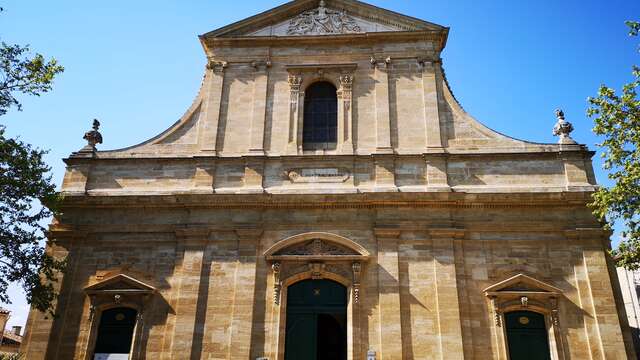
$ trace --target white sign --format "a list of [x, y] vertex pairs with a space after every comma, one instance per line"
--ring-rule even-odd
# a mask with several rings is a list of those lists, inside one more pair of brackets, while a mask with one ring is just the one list
[[94, 356], [94, 360], [129, 360], [129, 354], [112, 354], [100, 353], [96, 353]]
[[346, 181], [349, 179], [350, 175], [348, 170], [341, 168], [302, 168], [298, 169], [292, 169], [284, 174], [294, 183], [341, 183]]

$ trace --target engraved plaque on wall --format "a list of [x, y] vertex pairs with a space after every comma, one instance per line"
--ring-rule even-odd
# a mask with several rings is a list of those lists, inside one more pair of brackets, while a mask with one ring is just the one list
[[285, 172], [285, 176], [293, 183], [344, 183], [349, 179], [350, 175], [349, 170], [342, 168], [295, 168], [297, 169], [292, 169]]

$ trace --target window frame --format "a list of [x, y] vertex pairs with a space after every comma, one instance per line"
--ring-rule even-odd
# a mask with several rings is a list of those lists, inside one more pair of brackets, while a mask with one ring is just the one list
[[[302, 120], [302, 143], [303, 151], [324, 150], [336, 150], [338, 145], [339, 129], [339, 90], [332, 82], [322, 79], [309, 84], [304, 91]], [[321, 85], [326, 85], [336, 92], [331, 97], [324, 98], [319, 95], [314, 100], [310, 96], [310, 90], [316, 90], [313, 88]], [[333, 109], [328, 109], [323, 112], [314, 113], [308, 107], [326, 101], [327, 107], [333, 105]], [[309, 141], [307, 133], [312, 132], [312, 138], [318, 135], [317, 131], [323, 131], [327, 133], [323, 135], [325, 141]], [[331, 120], [332, 124], [327, 125], [322, 129], [316, 124], [320, 121], [319, 117], [325, 117], [324, 121], [327, 123]]]
[[[286, 65], [290, 95], [288, 141], [285, 152], [289, 155], [319, 155], [352, 154], [356, 153], [354, 136], [355, 126], [353, 119], [354, 98], [353, 93], [354, 75], [358, 67], [358, 63], [341, 63], [337, 64], [298, 64]], [[337, 127], [336, 144], [328, 149], [324, 146], [319, 147], [306, 145], [306, 150], [303, 143], [303, 125], [304, 117], [305, 89], [316, 83], [325, 81], [332, 84], [337, 90]]]

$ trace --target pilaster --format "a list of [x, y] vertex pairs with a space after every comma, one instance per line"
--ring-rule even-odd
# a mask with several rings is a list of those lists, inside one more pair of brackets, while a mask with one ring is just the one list
[[86, 192], [92, 165], [91, 165], [90, 161], [84, 160], [82, 161], [74, 160], [74, 163], [67, 166], [62, 185], [62, 191], [71, 194], [85, 194]]
[[216, 167], [216, 162], [214, 158], [201, 158], [197, 159], [195, 175], [194, 176], [194, 187], [197, 192], [202, 193], [210, 193], [214, 192], [215, 177]]
[[378, 253], [378, 277], [379, 305], [378, 305], [380, 329], [379, 350], [379, 359], [403, 359], [403, 348], [402, 329], [400, 309], [400, 283], [398, 249], [398, 241], [401, 231], [396, 229], [374, 228], [377, 241]]
[[[587, 168], [590, 164], [586, 161], [584, 152], [567, 151], [563, 152], [560, 152], [560, 156], [563, 162], [564, 167], [567, 191], [594, 191], [594, 185], [590, 183]], [[565, 145], [565, 147], [570, 146], [578, 146], [576, 145]]]
[[203, 103], [203, 117], [200, 122], [199, 135], [199, 142], [201, 150], [216, 155], [217, 140], [221, 106], [222, 94], [224, 87], [224, 71], [228, 65], [226, 61], [210, 61], [207, 67], [207, 75], [208, 81], [206, 81], [205, 92]]
[[574, 249], [579, 249], [580, 262], [575, 267], [577, 284], [581, 307], [585, 313], [583, 317], [586, 335], [589, 341], [592, 358], [615, 359], [631, 358], [634, 354], [632, 349], [626, 349], [617, 310], [610, 272], [608, 271], [604, 246], [599, 246], [603, 239], [603, 233], [601, 229], [577, 229], [566, 234], [574, 242], [580, 242]]
[[59, 296], [54, 305], [56, 315], [59, 318], [54, 319], [51, 315], [34, 309], [30, 309], [24, 337], [20, 352], [27, 359], [56, 359], [64, 340], [63, 333], [65, 328], [64, 323], [68, 316], [69, 306], [75, 290], [74, 285], [74, 279], [78, 262], [77, 257], [73, 255], [76, 251], [76, 243], [86, 238], [87, 234], [69, 229], [65, 229], [52, 225], [49, 232], [49, 239], [45, 252], [59, 260], [67, 258], [67, 272], [56, 274], [58, 281], [53, 284], [55, 292], [59, 292]]
[[438, 97], [438, 76], [440, 73], [440, 63], [435, 61], [431, 61], [424, 59], [419, 59], [418, 62], [421, 68], [422, 78], [423, 101], [426, 133], [425, 135], [426, 141], [426, 148], [429, 150], [442, 150], [442, 141], [440, 125], [440, 113]]
[[376, 153], [381, 153], [386, 154], [393, 153], [393, 149], [391, 145], [391, 139], [389, 93], [389, 83], [388, 74], [391, 64], [391, 57], [381, 62], [372, 57], [371, 62], [374, 69], [375, 84], [376, 124], [376, 136], [377, 142]]
[[374, 155], [373, 159], [375, 186], [374, 191], [393, 191], [397, 190], [395, 182], [395, 159], [393, 155]]
[[429, 155], [425, 155], [427, 184], [427, 191], [436, 192], [450, 192], [451, 190], [448, 180], [447, 167], [447, 158], [442, 154], [431, 154]]
[[287, 152], [289, 154], [296, 154], [302, 151], [302, 145], [300, 141], [302, 129], [303, 103], [303, 93], [300, 91], [303, 79], [300, 74], [289, 74], [288, 81], [290, 89], [289, 123], [288, 129], [289, 129]]
[[459, 304], [454, 249], [454, 239], [464, 237], [464, 231], [457, 229], [431, 229], [429, 233], [433, 243], [434, 272], [435, 286], [434, 291], [437, 307], [436, 311], [439, 348], [439, 359], [464, 359], [464, 353], [461, 320]]
[[180, 278], [177, 301], [175, 307], [175, 323], [173, 329], [174, 333], [172, 337], [171, 358], [186, 358], [188, 354], [194, 355], [194, 338], [198, 335], [203, 335], [195, 332], [197, 324], [196, 320], [198, 308], [199, 292], [201, 288], [201, 279], [203, 271], [204, 261], [204, 251], [208, 242], [209, 230], [196, 228], [192, 229], [187, 228], [185, 229], [177, 230], [175, 235], [178, 241], [182, 243], [184, 250], [182, 260], [178, 271]]
[[260, 193], [264, 192], [263, 184], [264, 172], [264, 168], [265, 166], [263, 158], [246, 157], [245, 160], [244, 185], [243, 191], [250, 193]]
[[266, 117], [266, 110], [269, 74], [269, 69], [271, 66], [271, 61], [267, 59], [263, 61], [255, 61], [251, 64], [255, 71], [253, 102], [253, 111], [251, 120], [250, 137], [250, 154], [255, 155], [264, 155], [264, 133]]
[[341, 87], [339, 91], [339, 98], [341, 101], [341, 105], [338, 110], [339, 122], [338, 120], [339, 130], [339, 145], [340, 149], [343, 154], [350, 154], [355, 151], [353, 141], [352, 107], [353, 87], [354, 76], [350, 73], [345, 73], [340, 76], [339, 79]]
[[232, 314], [230, 333], [229, 359], [249, 359], [251, 354], [252, 336], [254, 327], [253, 316], [255, 299], [256, 277], [256, 271], [258, 251], [260, 241], [263, 231], [262, 229], [237, 229], [236, 232], [238, 244], [238, 262], [235, 277], [235, 282], [234, 299], [231, 310]]

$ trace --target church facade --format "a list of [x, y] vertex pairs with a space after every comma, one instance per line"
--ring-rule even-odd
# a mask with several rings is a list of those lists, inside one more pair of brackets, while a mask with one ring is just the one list
[[586, 207], [596, 186], [591, 160], [593, 153], [570, 137], [572, 128], [559, 110], [555, 130], [559, 144], [540, 144], [513, 139], [487, 128], [465, 112], [450, 90], [440, 56], [447, 42], [448, 28], [351, 0], [298, 0], [200, 36], [208, 60], [200, 92], [183, 117], [165, 132], [144, 143], [120, 150], [96, 151], [101, 139], [98, 122], [85, 136], [89, 145], [66, 159], [63, 212], [50, 227], [49, 252], [68, 259], [68, 270], [61, 275], [55, 319], [32, 310], [22, 348], [27, 359], [332, 359], [607, 359], [635, 358], [614, 267], [608, 255], [609, 235]]

